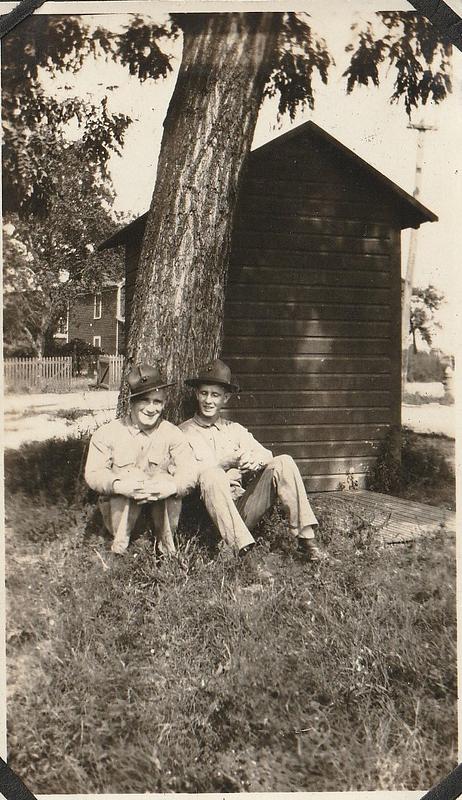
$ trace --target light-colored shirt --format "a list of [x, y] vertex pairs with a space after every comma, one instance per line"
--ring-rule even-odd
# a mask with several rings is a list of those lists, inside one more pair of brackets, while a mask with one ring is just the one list
[[[240, 424], [221, 417], [211, 424], [204, 421], [196, 414], [195, 416], [181, 423], [180, 427], [191, 446], [196, 459], [199, 474], [205, 469], [209, 467], [223, 466], [229, 458], [231, 468], [239, 468], [237, 463], [240, 455], [244, 453], [249, 453], [249, 460], [262, 467], [269, 463], [273, 457], [272, 452], [260, 444], [247, 429]], [[226, 471], [229, 466], [224, 466]]]
[[113, 494], [113, 482], [119, 477], [141, 470], [147, 477], [155, 475], [159, 471], [169, 472], [176, 485], [178, 495], [184, 495], [195, 486], [197, 479], [197, 464], [190, 446], [186, 438], [179, 428], [162, 419], [153, 431], [144, 431], [134, 425], [129, 416], [123, 419], [117, 419], [101, 426], [91, 437], [85, 470], [85, 479], [90, 487], [101, 494]]

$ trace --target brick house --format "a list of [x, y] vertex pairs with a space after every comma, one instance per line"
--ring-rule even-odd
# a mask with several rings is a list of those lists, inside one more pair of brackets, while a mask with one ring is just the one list
[[68, 313], [67, 336], [68, 342], [76, 338], [81, 339], [99, 348], [105, 353], [111, 355], [118, 355], [124, 353], [125, 339], [125, 282], [122, 281], [105, 284], [99, 292], [85, 292], [78, 295], [70, 305]]

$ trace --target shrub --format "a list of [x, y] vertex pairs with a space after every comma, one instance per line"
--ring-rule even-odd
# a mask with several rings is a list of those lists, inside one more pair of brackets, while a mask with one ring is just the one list
[[408, 377], [408, 381], [419, 382], [426, 382], [435, 381], [442, 382], [445, 377], [445, 366], [436, 353], [421, 352], [413, 353], [412, 350], [409, 354]]
[[[367, 480], [367, 488], [371, 490], [399, 496], [409, 496], [409, 490], [415, 487], [419, 487], [423, 494], [430, 489], [433, 493], [441, 487], [445, 489], [454, 485], [455, 478], [453, 470], [442, 453], [408, 428], [403, 428], [400, 434], [396, 429], [392, 429], [383, 441], [376, 461], [369, 473]], [[400, 458], [396, 445], [400, 443]]]
[[45, 502], [57, 502], [64, 501], [68, 503], [94, 499], [94, 495], [86, 486], [83, 479], [83, 472], [89, 438], [88, 434], [64, 439], [52, 439], [42, 442], [35, 442], [24, 444], [17, 450], [10, 450], [5, 453], [5, 489], [11, 493], [21, 493], [41, 499]]

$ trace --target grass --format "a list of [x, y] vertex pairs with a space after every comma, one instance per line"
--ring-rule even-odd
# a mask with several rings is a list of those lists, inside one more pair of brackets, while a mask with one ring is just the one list
[[[10, 700], [8, 712], [9, 762], [35, 793], [82, 793], [391, 790], [428, 788], [456, 766], [455, 541], [437, 535], [405, 547], [383, 548], [367, 524], [345, 508], [332, 510], [328, 495], [316, 500], [321, 542], [338, 562], [318, 567], [301, 563], [287, 534], [283, 518], [276, 512], [260, 527], [259, 560], [272, 574], [262, 575], [253, 564], [235, 559], [227, 550], [182, 528], [179, 560], [158, 563], [147, 531], [140, 530], [125, 559], [112, 560], [91, 498], [75, 480], [85, 442], [77, 439], [68, 450], [67, 466], [62, 442], [26, 448], [7, 465], [8, 669]], [[54, 458], [57, 466], [45, 481], [41, 472]]]

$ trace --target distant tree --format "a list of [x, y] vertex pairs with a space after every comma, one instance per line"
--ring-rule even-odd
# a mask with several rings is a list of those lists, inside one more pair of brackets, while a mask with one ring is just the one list
[[430, 347], [432, 345], [433, 327], [440, 327], [439, 323], [434, 321], [434, 314], [439, 309], [444, 298], [444, 294], [439, 294], [433, 285], [430, 285], [424, 289], [420, 288], [413, 288], [411, 297], [410, 318], [410, 333], [412, 334], [413, 350], [414, 354], [418, 352], [416, 336], [417, 332]]
[[7, 212], [4, 216], [4, 338], [5, 356], [19, 351], [36, 356], [44, 355], [50, 347], [59, 318], [66, 315], [67, 305], [79, 290], [98, 290], [104, 281], [123, 278], [123, 264], [120, 252], [110, 251], [103, 262], [96, 252], [96, 244], [113, 230], [114, 220], [109, 213], [112, 202], [112, 195], [107, 183], [100, 180], [82, 156], [82, 144], [62, 144], [56, 149], [56, 141], [50, 136], [46, 162], [53, 176], [53, 193], [48, 197], [46, 214]]

